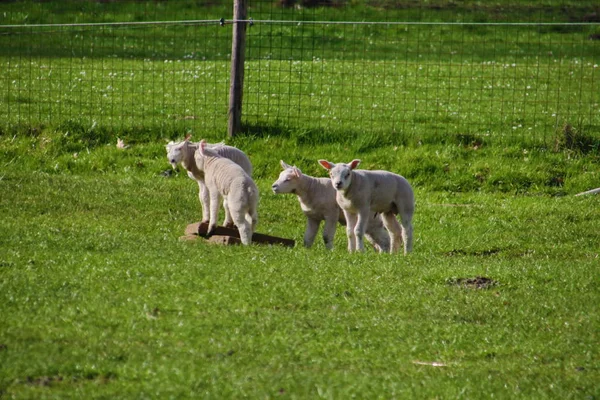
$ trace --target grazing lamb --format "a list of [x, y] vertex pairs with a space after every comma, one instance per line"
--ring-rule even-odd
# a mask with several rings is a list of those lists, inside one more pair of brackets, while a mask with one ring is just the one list
[[257, 211], [259, 194], [258, 189], [250, 176], [245, 172], [243, 168], [231, 160], [221, 156], [214, 149], [207, 146], [203, 139], [199, 144], [199, 148], [195, 155], [196, 164], [199, 170], [204, 173], [204, 180], [210, 195], [210, 206], [208, 234], [213, 233], [217, 225], [219, 201], [221, 197], [225, 198], [228, 211], [239, 231], [241, 240], [244, 245], [251, 244], [252, 236], [258, 220]]
[[[304, 246], [308, 248], [314, 243], [321, 221], [325, 221], [323, 233], [323, 240], [327, 249], [332, 249], [337, 221], [346, 226], [346, 221], [343, 213], [336, 201], [336, 191], [328, 178], [316, 178], [303, 174], [297, 167], [288, 165], [283, 161], [279, 161], [283, 170], [280, 174], [278, 180], [273, 183], [272, 189], [275, 194], [290, 193], [297, 195], [302, 210], [307, 219], [307, 225], [304, 237]], [[373, 213], [369, 213], [365, 236], [379, 252], [389, 252], [390, 244], [389, 235], [383, 226], [381, 218]]]
[[[183, 141], [177, 143], [171, 142], [166, 145], [167, 157], [173, 168], [176, 168], [180, 162], [187, 171], [189, 177], [197, 182], [199, 187], [199, 198], [202, 208], [202, 222], [209, 222], [210, 195], [204, 182], [204, 173], [198, 169], [194, 158], [194, 154], [199, 147], [198, 143], [193, 143], [189, 141], [191, 135], [187, 135]], [[214, 150], [221, 156], [230, 159], [242, 167], [249, 176], [252, 176], [252, 166], [246, 154], [239, 149], [219, 143], [220, 144], [207, 144], [207, 147]], [[225, 216], [225, 220], [223, 225], [230, 227], [234, 225], [227, 207], [224, 202]]]
[[[348, 249], [351, 252], [356, 250], [364, 251], [363, 237], [370, 212], [382, 213], [384, 225], [390, 234], [391, 240], [390, 253], [396, 252], [404, 241], [404, 255], [412, 250], [413, 234], [412, 221], [415, 205], [412, 187], [404, 177], [387, 171], [355, 170], [361, 160], [354, 160], [348, 164], [335, 164], [325, 160], [319, 160], [320, 164], [328, 170], [333, 187], [337, 190], [336, 200], [344, 212], [347, 223]], [[396, 218], [396, 214], [400, 214], [401, 226]]]

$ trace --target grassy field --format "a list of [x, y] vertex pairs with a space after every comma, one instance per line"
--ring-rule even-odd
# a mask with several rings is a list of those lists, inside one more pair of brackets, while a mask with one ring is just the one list
[[[333, 40], [317, 48], [332, 56], [335, 46], [368, 46], [368, 37], [386, 36], [364, 60], [347, 59], [350, 52], [323, 60], [307, 49], [286, 60], [283, 49], [305, 33], [298, 45], [309, 43], [309, 31], [299, 26], [270, 31], [279, 42], [273, 54], [259, 25], [253, 27], [246, 80], [245, 133], [227, 142], [244, 150], [252, 161], [260, 194], [258, 232], [302, 240], [305, 222], [295, 198], [270, 192], [282, 159], [315, 176], [327, 175], [315, 160], [346, 161], [358, 157], [366, 169], [387, 169], [407, 177], [416, 190], [415, 249], [410, 256], [346, 253], [345, 229], [338, 229], [333, 252], [317, 241], [313, 249], [253, 246], [223, 247], [179, 240], [187, 224], [200, 220], [197, 185], [181, 170], [169, 175], [164, 144], [191, 131], [196, 139], [223, 140], [225, 129], [229, 34], [222, 30], [203, 43], [195, 36], [205, 28], [187, 27], [173, 37], [174, 29], [73, 31], [45, 35], [40, 43], [23, 36], [0, 35], [0, 293], [0, 398], [407, 398], [600, 399], [599, 309], [600, 241], [598, 196], [573, 196], [600, 185], [599, 78], [597, 42], [581, 40], [596, 28], [496, 30], [482, 26], [445, 31], [418, 29], [360, 32], [330, 26], [321, 28]], [[182, 2], [115, 3], [50, 1], [0, 3], [2, 23], [123, 21], [198, 16], [196, 7], [175, 7]], [[428, 2], [429, 8], [393, 8], [386, 0], [345, 12], [344, 17], [380, 13], [434, 20], [573, 20], [590, 11], [587, 2], [570, 2], [570, 11], [557, 14], [555, 1], [536, 9], [531, 2], [511, 8], [505, 0], [483, 7], [476, 1], [439, 9], [440, 2]], [[340, 9], [301, 9], [313, 19], [330, 17]], [[403, 58], [395, 61], [388, 50], [405, 45]], [[295, 10], [274, 8], [285, 18], [293, 18]], [[222, 14], [217, 4], [205, 14], [210, 18]], [[116, 137], [123, 137], [129, 148], [116, 149]], [[273, 4], [261, 3], [255, 10], [274, 9]], [[445, 51], [464, 42], [458, 54]]]
[[[554, 68], [550, 63], [539, 67], [541, 79], [530, 82], [531, 65], [514, 65], [502, 63], [448, 64], [371, 62], [358, 64], [338, 61], [303, 62], [255, 61], [247, 63], [244, 109], [244, 122], [250, 131], [262, 133], [323, 136], [324, 131], [342, 141], [351, 132], [374, 138], [417, 141], [432, 137], [438, 140], [457, 133], [477, 134], [484, 140], [550, 143], [563, 124], [570, 123], [600, 141], [600, 91], [576, 89], [587, 81], [594, 90], [594, 81], [600, 75], [598, 66], [589, 62], [580, 66], [576, 60]], [[91, 132], [103, 129], [133, 140], [146, 138], [148, 129], [167, 136], [175, 132], [182, 134], [187, 130], [199, 132], [225, 131], [228, 93], [228, 67], [226, 62], [197, 61], [155, 62], [103, 59], [55, 59], [43, 58], [24, 63], [4, 62], [6, 77], [0, 81], [0, 90], [7, 93], [2, 108], [5, 129], [10, 133], [12, 127], [44, 127], [68, 132], [73, 123]], [[357, 82], [347, 77], [365, 77]]]
[[[472, 148], [457, 144], [373, 148], [361, 153], [366, 167], [381, 166], [409, 176], [416, 189], [415, 252], [408, 257], [373, 254], [346, 254], [344, 230], [339, 228], [332, 253], [318, 242], [313, 249], [251, 246], [226, 248], [178, 241], [186, 225], [200, 219], [196, 185], [181, 172], [167, 179], [161, 173], [168, 168], [162, 144], [140, 143], [122, 151], [109, 144], [77, 149], [82, 144], [50, 145], [55, 138], [2, 137], [0, 221], [0, 393], [9, 398], [201, 397], [368, 398], [378, 397], [455, 398], [594, 398], [599, 395], [598, 330], [599, 217], [598, 196], [571, 196], [599, 178], [598, 156], [517, 148]], [[307, 172], [322, 175], [312, 158], [346, 159], [349, 151], [338, 145], [305, 145], [290, 139], [241, 139], [235, 144], [249, 152], [256, 169], [261, 194], [259, 231], [301, 241], [305, 224], [295, 198], [269, 193], [281, 157], [297, 163]], [[545, 171], [558, 162], [572, 171], [553, 180]], [[490, 278], [493, 285], [477, 289], [460, 280], [478, 277]], [[475, 175], [468, 166], [486, 164], [489, 176]], [[517, 154], [526, 167], [515, 169]], [[440, 157], [449, 163], [428, 161]], [[514, 178], [525, 173], [529, 181]]]
[[[349, 135], [393, 136], [393, 140], [439, 140], [451, 135], [478, 135], [497, 142], [513, 141], [551, 144], [557, 131], [567, 124], [600, 141], [600, 48], [591, 37], [600, 32], [597, 25], [567, 26], [433, 25], [364, 25], [258, 23], [248, 29], [247, 56], [243, 111], [245, 132], [282, 135], [335, 136], [338, 142]], [[0, 80], [0, 129], [9, 133], [22, 130], [61, 129], [77, 124], [89, 130], [105, 130], [132, 140], [147, 138], [148, 131], [157, 131], [163, 136], [183, 136], [187, 130], [222, 134], [226, 132], [230, 68], [231, 30], [214, 23], [223, 13], [224, 6], [192, 7], [189, 2], [122, 3], [78, 2], [13, 2], [0, 4], [0, 15], [6, 15], [2, 23], [100, 22], [192, 19], [213, 20], [209, 24], [121, 27], [109, 26], [0, 28], [0, 67], [5, 72]], [[547, 5], [498, 3], [487, 9], [466, 2], [460, 9], [431, 3], [431, 8], [356, 5], [340, 8], [281, 9], [270, 3], [257, 2], [250, 5], [255, 19], [338, 21], [481, 22], [516, 22], [581, 22], [596, 9], [588, 3], [571, 4], [568, 13], [555, 12]]]

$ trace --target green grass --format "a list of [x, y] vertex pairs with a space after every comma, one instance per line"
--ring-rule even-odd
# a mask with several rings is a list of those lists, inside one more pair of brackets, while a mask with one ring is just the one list
[[[600, 141], [599, 48], [589, 37], [598, 31], [597, 25], [574, 26], [398, 25], [274, 24], [258, 23], [248, 29], [243, 115], [244, 132], [312, 137], [334, 136], [338, 141], [349, 135], [391, 136], [395, 140], [441, 140], [448, 135], [477, 135], [499, 142], [516, 141], [551, 145], [557, 132], [565, 123]], [[0, 81], [0, 128], [8, 133], [25, 129], [59, 128], [72, 123], [102, 129], [127, 138], [129, 132], [159, 131], [160, 135], [226, 131], [230, 68], [231, 30], [214, 24], [131, 27], [23, 28], [0, 29], [0, 66], [4, 73]], [[342, 8], [281, 9], [268, 2], [251, 5], [254, 18], [368, 21], [446, 21], [449, 15], [466, 22], [487, 15], [492, 22], [512, 15], [511, 22], [548, 22], [558, 13], [571, 22], [578, 19], [562, 12], [551, 13], [551, 4], [543, 4], [543, 12], [533, 4], [495, 3], [488, 8], [468, 3], [460, 6], [434, 3], [422, 8], [352, 4]], [[0, 5], [6, 12], [6, 23], [16, 23], [21, 12], [29, 17], [19, 22], [102, 22], [159, 19], [214, 19], [222, 14], [222, 6], [201, 7], [188, 2], [123, 3], [73, 2], [15, 2]], [[596, 10], [589, 4], [582, 3], [572, 11], [581, 14]], [[524, 12], [522, 8], [540, 11], [536, 19]], [[419, 13], [411, 18], [404, 13]]]
[[[505, 142], [515, 139], [520, 142], [551, 143], [557, 130], [566, 122], [600, 141], [600, 92], [593, 90], [599, 67], [590, 61], [573, 60], [557, 63], [552, 59], [536, 65], [481, 62], [437, 65], [429, 63], [362, 62], [358, 63], [334, 61], [294, 62], [271, 61], [248, 61], [244, 98], [244, 121], [247, 131], [263, 134], [310, 135], [323, 138], [323, 131], [341, 141], [350, 134], [361, 136], [365, 132], [390, 138], [425, 140], [433, 136], [437, 142], [450, 134], [475, 134], [488, 141]], [[0, 105], [4, 119], [2, 125], [7, 132], [19, 126], [32, 127], [44, 126], [65, 131], [74, 123], [88, 129], [104, 129], [134, 140], [135, 131], [177, 132], [181, 136], [187, 129], [196, 132], [225, 131], [228, 93], [228, 68], [226, 62], [206, 61], [139, 61], [103, 59], [41, 59], [22, 63], [9, 59], [4, 62], [6, 76], [0, 82], [0, 91], [7, 94]], [[534, 68], [539, 79], [529, 81]], [[359, 77], [359, 82], [347, 77]]]
[[[312, 249], [260, 245], [225, 247], [179, 240], [187, 224], [200, 220], [197, 187], [181, 170], [168, 178], [164, 144], [191, 131], [194, 139], [224, 140], [229, 76], [230, 29], [217, 26], [79, 29], [22, 29], [7, 34], [0, 28], [0, 335], [0, 398], [490, 398], [599, 399], [600, 357], [598, 348], [600, 239], [598, 196], [573, 196], [600, 183], [599, 56], [597, 42], [587, 39], [598, 27], [382, 26], [256, 25], [249, 28], [243, 134], [227, 141], [249, 154], [260, 193], [258, 232], [302, 240], [305, 221], [295, 198], [270, 192], [282, 159], [317, 177], [326, 175], [315, 160], [346, 161], [361, 157], [361, 167], [399, 172], [411, 182], [416, 191], [415, 250], [410, 256], [346, 253], [345, 229], [338, 229], [333, 252], [326, 251], [319, 239]], [[252, 17], [278, 19], [448, 21], [579, 21], [594, 9], [593, 2], [430, 2], [420, 3], [356, 0], [341, 8], [280, 9], [271, 2], [251, 3]], [[197, 8], [197, 2], [23, 2], [1, 2], [0, 23], [100, 22], [218, 18], [231, 15], [228, 2]], [[480, 289], [458, 284], [463, 278], [490, 277], [496, 284]], [[122, 151], [115, 147], [117, 136], [130, 146]]]
[[[598, 228], [597, 196], [575, 197], [571, 195], [598, 180], [598, 156], [534, 149], [483, 147], [477, 151], [461, 145], [416, 145], [399, 148], [391, 158], [389, 148], [379, 147], [361, 154], [365, 167], [385, 167], [408, 176], [416, 188], [415, 251], [410, 256], [345, 253], [345, 231], [339, 228], [332, 253], [318, 242], [313, 249], [252, 246], [227, 248], [178, 241], [186, 225], [199, 219], [196, 185], [181, 172], [170, 179], [160, 175], [168, 167], [161, 144], [138, 143], [123, 151], [104, 145], [46, 149], [38, 145], [45, 139], [3, 137], [0, 213], [0, 393], [14, 398], [115, 397], [287, 397], [291, 398], [390, 397], [488, 397], [490, 393], [502, 398], [592, 398], [598, 396]], [[301, 241], [305, 224], [295, 198], [271, 193], [268, 188], [277, 175], [280, 156], [309, 172], [322, 175], [312, 158], [342, 159], [348, 151], [337, 145], [299, 145], [291, 139], [241, 138], [235, 144], [248, 151], [255, 166], [261, 197], [259, 231]], [[441, 157], [464, 171], [484, 163], [505, 182], [457, 191], [437, 185], [460, 185], [464, 176], [420, 164]], [[535, 181], [544, 181], [546, 164], [575, 169], [565, 175], [562, 187], [529, 185], [507, 190], [504, 185], [520, 185], [512, 176], [515, 154], [540, 167], [522, 169]], [[454, 279], [484, 276], [498, 281], [496, 286], [479, 290], [455, 286]], [[414, 362], [441, 362], [444, 368]]]

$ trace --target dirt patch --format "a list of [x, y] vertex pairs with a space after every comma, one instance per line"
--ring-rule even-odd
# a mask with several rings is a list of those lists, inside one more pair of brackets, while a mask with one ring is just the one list
[[465, 288], [474, 289], [486, 289], [497, 286], [499, 283], [491, 278], [478, 276], [477, 277], [467, 278], [453, 278], [448, 280], [447, 282], [449, 285], [453, 285]]
[[472, 256], [485, 257], [494, 255], [500, 252], [503, 249], [495, 248], [490, 249], [477, 251], [468, 251], [460, 249], [455, 249], [443, 254], [449, 257], [456, 256]]
[[107, 383], [112, 380], [116, 379], [116, 374], [110, 372], [105, 374], [101, 374], [94, 372], [90, 372], [80, 376], [69, 376], [65, 377], [60, 375], [50, 376], [43, 376], [35, 377], [29, 376], [21, 382], [31, 386], [48, 387], [62, 383], [76, 383], [82, 381], [94, 381], [100, 383]]
[[33, 386], [49, 386], [53, 383], [58, 382], [62, 382], [64, 378], [61, 376], [53, 376], [33, 377], [29, 376], [26, 380], [26, 383]]

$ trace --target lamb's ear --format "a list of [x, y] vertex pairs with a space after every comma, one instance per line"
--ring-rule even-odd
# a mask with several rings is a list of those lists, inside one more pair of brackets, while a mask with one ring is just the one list
[[292, 168], [295, 176], [299, 178], [301, 177], [302, 173], [300, 169], [295, 166], [292, 167]]
[[352, 170], [353, 169], [354, 169], [360, 164], [361, 160], [359, 159], [355, 159], [348, 164]]
[[199, 150], [201, 155], [204, 156], [205, 156], [206, 141], [203, 139], [202, 139], [199, 144]]
[[286, 163], [282, 160], [280, 160], [280, 164], [281, 166], [284, 170], [292, 167]]
[[318, 160], [318, 163], [324, 168], [328, 170], [334, 168], [335, 164], [329, 162], [329, 161], [321, 159], [322, 160]]

